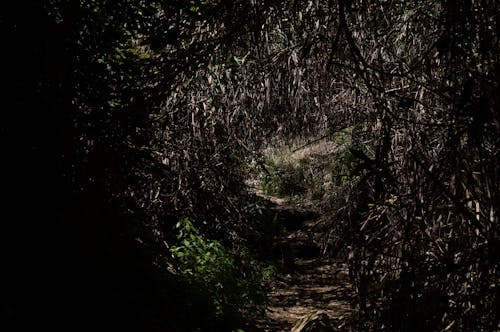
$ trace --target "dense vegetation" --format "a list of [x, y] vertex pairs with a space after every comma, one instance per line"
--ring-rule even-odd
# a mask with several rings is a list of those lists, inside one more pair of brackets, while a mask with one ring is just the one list
[[[318, 172], [329, 171], [333, 186], [317, 195], [323, 212], [332, 221], [325, 235], [324, 254], [336, 254], [348, 260], [357, 298], [353, 328], [360, 330], [415, 331], [490, 331], [498, 329], [500, 300], [499, 167], [500, 113], [500, 5], [495, 1], [318, 0], [314, 1], [176, 0], [166, 1], [48, 0], [3, 1], [0, 20], [2, 76], [5, 82], [0, 137], [2, 164], [0, 197], [5, 288], [2, 298], [2, 330], [122, 330], [171, 331], [252, 329], [251, 320], [262, 312], [265, 288], [258, 288], [272, 273], [254, 257], [263, 258], [270, 217], [260, 210], [263, 205], [243, 190], [250, 163], [266, 173], [261, 183], [271, 194], [293, 195], [315, 187]], [[268, 161], [262, 149], [295, 139], [313, 139], [323, 137], [339, 142], [340, 148], [308, 168]]]

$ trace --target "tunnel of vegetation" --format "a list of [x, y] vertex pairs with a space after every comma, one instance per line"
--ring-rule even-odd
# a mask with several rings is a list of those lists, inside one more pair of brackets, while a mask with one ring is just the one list
[[[500, 9], [497, 1], [313, 0], [174, 0], [170, 1], [46, 0], [2, 1], [0, 20], [2, 78], [5, 82], [0, 137], [2, 164], [0, 191], [4, 272], [1, 330], [71, 330], [212, 331], [254, 330], [253, 322], [265, 313], [266, 282], [280, 266], [266, 254], [276, 218], [268, 204], [246, 190], [245, 179], [262, 172], [261, 187], [268, 194], [290, 197], [309, 193], [328, 223], [321, 252], [347, 260], [356, 298], [351, 326], [355, 330], [384, 331], [491, 331], [499, 328], [500, 316], [499, 244], [500, 36]], [[297, 165], [296, 159], [272, 158], [269, 149], [327, 138], [336, 148], [315, 157], [315, 162]]]

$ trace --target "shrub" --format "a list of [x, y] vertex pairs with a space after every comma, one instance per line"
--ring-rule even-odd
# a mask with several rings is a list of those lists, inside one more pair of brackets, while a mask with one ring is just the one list
[[266, 272], [252, 257], [245, 249], [237, 255], [233, 255], [218, 241], [204, 239], [199, 233], [196, 227], [187, 219], [183, 219], [176, 224], [177, 236], [180, 244], [170, 249], [176, 261], [179, 271], [195, 286], [206, 292], [214, 308], [216, 317], [240, 321], [242, 317], [253, 318], [262, 313], [265, 308], [266, 293], [261, 284]]
[[268, 168], [269, 174], [262, 175], [261, 182], [261, 186], [264, 192], [270, 195], [287, 196], [293, 196], [301, 193], [305, 191], [306, 181], [303, 168], [291, 163], [285, 163], [278, 165], [272, 165]]

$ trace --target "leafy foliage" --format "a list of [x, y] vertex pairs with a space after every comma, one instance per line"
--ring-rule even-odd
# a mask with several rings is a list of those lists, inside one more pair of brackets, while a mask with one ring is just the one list
[[305, 191], [304, 184], [305, 180], [304, 176], [303, 169], [292, 164], [283, 164], [281, 165], [275, 165], [268, 167], [269, 173], [262, 176], [261, 181], [261, 186], [264, 191], [270, 195], [285, 196], [293, 196]]
[[[326, 238], [348, 243], [351, 274], [357, 288], [361, 330], [492, 330], [498, 328], [499, 176], [499, 6], [496, 1], [394, 1], [372, 0], [303, 1], [84, 1], [54, 0], [39, 2], [26, 0], [2, 2], [0, 28], [6, 51], [1, 52], [2, 75], [7, 81], [4, 116], [0, 125], [0, 142], [4, 157], [0, 195], [7, 247], [10, 288], [5, 299], [9, 314], [7, 324], [51, 326], [47, 313], [63, 311], [70, 322], [84, 319], [85, 308], [92, 307], [87, 329], [116, 322], [126, 326], [141, 326], [146, 320], [153, 331], [170, 323], [157, 317], [178, 316], [165, 294], [157, 298], [149, 280], [164, 280], [167, 286], [175, 283], [166, 275], [164, 242], [176, 241], [171, 229], [181, 215], [189, 218], [211, 236], [237, 249], [248, 229], [243, 209], [241, 161], [265, 144], [298, 137], [318, 137], [355, 126], [349, 147], [331, 161], [336, 174], [355, 167], [349, 178], [338, 178], [344, 197], [337, 199], [338, 209], [329, 210], [335, 222]], [[274, 169], [267, 185], [276, 192], [302, 189], [314, 167]], [[154, 310], [132, 309], [141, 319], [134, 321], [126, 305], [116, 306], [117, 313], [104, 318], [106, 304], [139, 302], [144, 293]], [[129, 275], [109, 292], [101, 293], [116, 275]], [[210, 250], [225, 260], [221, 247], [214, 244]], [[38, 306], [47, 298], [54, 299], [52, 306]], [[138, 286], [123, 293], [129, 282]], [[121, 251], [135, 258], [129, 262]], [[42, 289], [54, 289], [53, 295]]]
[[[260, 185], [264, 192], [270, 195], [292, 198], [297, 197], [306, 197], [310, 200], [322, 203], [324, 196], [332, 195], [356, 176], [362, 173], [362, 161], [354, 148], [350, 133], [341, 131], [304, 144], [293, 143], [292, 147], [282, 147], [268, 148], [266, 153], [267, 157], [265, 164], [267, 165], [264, 172], [260, 171]], [[299, 147], [293, 148], [296, 144]]]
[[178, 222], [176, 226], [178, 234], [179, 245], [171, 248], [171, 252], [178, 262], [178, 266], [183, 275], [200, 288], [206, 290], [213, 303], [215, 310], [216, 316], [225, 316], [235, 320], [241, 314], [248, 318], [258, 316], [265, 307], [266, 293], [261, 283], [265, 275], [261, 266], [244, 250], [236, 257], [232, 255], [217, 241], [203, 239], [198, 231], [187, 218]]
[[[495, 311], [498, 295], [496, 283], [498, 235], [498, 191], [494, 184], [498, 182], [498, 93], [498, 5], [490, 1], [461, 2], [443, 1], [348, 1], [295, 3], [291, 8], [273, 2], [267, 21], [275, 23], [262, 26], [259, 52], [251, 53], [237, 76], [245, 78], [236, 90], [226, 90], [227, 95], [235, 94], [236, 110], [247, 110], [248, 115], [242, 112], [238, 122], [247, 122], [247, 128], [263, 128], [259, 131], [247, 130], [248, 136], [255, 135], [255, 142], [311, 134], [322, 137], [321, 129], [328, 132], [363, 123], [363, 129], [355, 131], [349, 154], [357, 160], [352, 181], [347, 183], [348, 200], [339, 200], [339, 213], [331, 213], [336, 220], [334, 230], [349, 243], [351, 274], [358, 290], [361, 328], [372, 330], [449, 330], [496, 329], [499, 318]], [[282, 174], [276, 171], [274, 184], [290, 182], [285, 174], [294, 174], [291, 169]], [[291, 177], [292, 187], [304, 177]]]

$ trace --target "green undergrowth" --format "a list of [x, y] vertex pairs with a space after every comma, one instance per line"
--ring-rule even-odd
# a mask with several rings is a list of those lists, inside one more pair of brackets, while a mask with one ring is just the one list
[[269, 174], [262, 175], [260, 184], [263, 191], [269, 195], [274, 195], [282, 197], [289, 196], [294, 196], [303, 193], [306, 189], [306, 184], [307, 180], [304, 168], [287, 162], [272, 164], [271, 162], [268, 168]]
[[216, 318], [224, 321], [236, 328], [240, 328], [246, 321], [254, 319], [263, 315], [266, 307], [267, 293], [263, 285], [266, 278], [269, 278], [272, 273], [272, 269], [266, 268], [252, 256], [248, 250], [244, 249], [236, 253], [232, 253], [216, 240], [205, 239], [188, 219], [183, 219], [176, 224], [178, 244], [171, 249], [179, 271], [192, 285], [202, 291], [211, 303]]
[[272, 148], [267, 150], [265, 161], [267, 172], [261, 172], [260, 179], [260, 186], [264, 193], [293, 200], [299, 198], [306, 198], [310, 200], [323, 200], [339, 187], [342, 186], [352, 178], [360, 161], [353, 151], [358, 149], [352, 141], [350, 132], [341, 131], [313, 144], [298, 143], [288, 146]]

